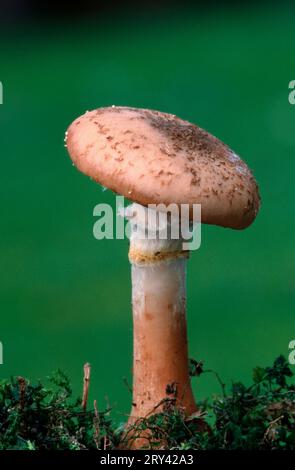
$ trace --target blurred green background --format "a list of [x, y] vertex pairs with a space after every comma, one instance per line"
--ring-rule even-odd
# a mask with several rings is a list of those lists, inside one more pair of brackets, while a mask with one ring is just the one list
[[[96, 241], [92, 234], [94, 206], [100, 202], [115, 203], [114, 194], [102, 190], [72, 166], [63, 144], [64, 132], [73, 119], [87, 110], [112, 104], [151, 108], [173, 113], [198, 124], [223, 140], [246, 160], [259, 182], [263, 204], [256, 222], [247, 230], [241, 232], [203, 225], [201, 249], [191, 255], [188, 268], [188, 319], [190, 356], [205, 361], [205, 368], [216, 369], [227, 384], [233, 379], [249, 380], [252, 366], [267, 365], [281, 352], [287, 357], [289, 341], [295, 338], [294, 315], [295, 264], [294, 237], [295, 107], [288, 103], [288, 84], [295, 76], [294, 33], [294, 9], [283, 3], [259, 8], [254, 6], [199, 8], [193, 6], [141, 13], [85, 17], [81, 19], [19, 22], [9, 29], [2, 27], [0, 50], [0, 76], [4, 89], [4, 103], [0, 106], [1, 196], [0, 280], [1, 310], [0, 338], [4, 348], [4, 364], [0, 366], [0, 376], [21, 375], [34, 379], [43, 378], [59, 366], [72, 378], [75, 394], [81, 393], [82, 366], [88, 360], [92, 365], [91, 399], [97, 398], [100, 408], [104, 408], [106, 395], [115, 408], [114, 416], [119, 422], [128, 413], [131, 399], [123, 380], [124, 375], [131, 381], [132, 349], [132, 325], [130, 295], [130, 269], [127, 257], [128, 241]], [[198, 400], [220, 391], [213, 376], [205, 375], [193, 382]]]

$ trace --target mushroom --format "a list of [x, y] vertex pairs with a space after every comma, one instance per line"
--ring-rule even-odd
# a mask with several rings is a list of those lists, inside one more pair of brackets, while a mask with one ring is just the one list
[[[161, 411], [170, 400], [187, 415], [195, 413], [197, 408], [190, 384], [186, 324], [186, 305], [185, 277], [188, 252], [183, 249], [181, 236], [178, 240], [173, 239], [169, 230], [167, 239], [148, 240], [137, 236], [144, 228], [150, 204], [178, 205], [188, 204], [193, 220], [193, 204], [200, 204], [202, 211], [201, 222], [236, 229], [244, 229], [252, 223], [259, 209], [259, 197], [257, 184], [246, 164], [222, 142], [199, 127], [170, 114], [144, 109], [112, 106], [88, 112], [74, 121], [70, 126], [66, 135], [66, 144], [71, 158], [78, 169], [102, 185], [134, 202], [126, 212], [131, 221], [131, 232], [129, 257], [132, 267], [132, 294], [134, 338], [133, 385], [133, 403], [128, 425], [132, 425], [136, 420]], [[160, 224], [156, 224], [155, 229], [158, 235]]]

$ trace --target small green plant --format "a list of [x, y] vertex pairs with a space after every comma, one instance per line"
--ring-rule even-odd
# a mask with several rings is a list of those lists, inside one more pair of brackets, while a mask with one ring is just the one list
[[211, 435], [200, 441], [201, 447], [224, 449], [245, 449], [249, 450], [260, 449], [284, 449], [295, 450], [295, 387], [286, 380], [293, 375], [287, 362], [283, 356], [279, 356], [271, 367], [262, 368], [257, 366], [253, 371], [253, 382], [249, 387], [239, 382], [233, 383], [229, 394], [227, 395], [224, 390], [222, 396], [215, 398], [212, 404], [208, 406], [215, 418], [215, 423]]
[[[199, 411], [190, 417], [185, 417], [181, 410], [175, 407], [174, 393], [170, 389], [165, 400], [161, 405], [162, 412], [145, 419], [141, 419], [133, 425], [132, 437], [147, 435], [145, 448], [179, 450], [195, 449], [201, 450], [228, 449], [262, 450], [277, 449], [295, 450], [295, 388], [290, 381], [292, 373], [285, 358], [281, 356], [276, 359], [271, 367], [256, 367], [253, 372], [253, 382], [248, 386], [236, 381], [228, 391], [217, 374], [222, 393], [210, 401], [199, 403]], [[81, 399], [73, 401], [69, 381], [63, 372], [59, 371], [49, 378], [47, 387], [41, 384], [33, 385], [21, 377], [2, 382], [0, 386], [0, 449], [23, 449], [27, 450], [44, 449], [69, 449], [73, 450], [94, 449], [114, 449], [121, 445], [124, 438], [124, 426], [118, 428], [111, 422], [110, 409], [98, 413], [95, 402], [93, 410], [88, 411], [81, 409]], [[203, 364], [192, 360], [190, 366], [191, 376], [198, 376], [211, 371], [203, 370]], [[210, 428], [205, 422], [210, 421]]]
[[9, 381], [3, 381], [0, 385], [0, 450], [9, 449], [34, 450], [39, 449], [66, 449], [77, 450], [102, 448], [107, 445], [113, 446], [117, 443], [112, 430], [110, 418], [110, 410], [100, 413], [95, 409], [91, 411], [82, 411], [81, 406], [81, 400], [71, 401], [72, 392], [69, 381], [62, 371], [59, 370], [48, 379], [48, 387], [41, 384], [32, 385], [22, 377], [13, 378]]

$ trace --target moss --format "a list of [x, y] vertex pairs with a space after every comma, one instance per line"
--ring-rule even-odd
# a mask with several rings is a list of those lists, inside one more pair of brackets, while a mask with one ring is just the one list
[[[213, 399], [199, 404], [200, 411], [186, 419], [183, 412], [175, 407], [173, 398], [166, 400], [164, 411], [134, 424], [134, 435], [148, 434], [147, 448], [185, 449], [226, 449], [230, 450], [241, 449], [282, 449], [295, 450], [295, 386], [288, 382], [292, 374], [285, 357], [279, 356], [271, 367], [253, 369], [253, 382], [248, 387], [240, 382], [233, 383], [228, 393], [218, 376], [221, 387], [221, 394]], [[0, 387], [0, 449], [24, 449], [28, 450], [43, 449], [69, 449], [73, 450], [94, 449], [113, 449], [118, 447], [123, 435], [123, 426], [118, 428], [112, 422], [110, 408], [100, 413], [96, 409], [85, 411], [81, 410], [81, 399], [73, 400], [69, 379], [59, 370], [46, 381], [47, 385], [40, 383], [33, 385], [23, 378], [19, 377], [1, 382]], [[191, 360], [191, 376], [203, 376], [203, 365]], [[210, 428], [203, 425], [206, 420], [214, 423]]]

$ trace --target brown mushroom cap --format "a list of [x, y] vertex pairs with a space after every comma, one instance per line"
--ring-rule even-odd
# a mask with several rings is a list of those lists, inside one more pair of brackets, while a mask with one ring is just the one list
[[202, 204], [202, 222], [237, 229], [245, 228], [253, 222], [259, 209], [259, 199], [258, 188], [252, 173], [244, 162], [222, 142], [204, 130], [173, 115], [151, 110], [112, 106], [87, 112], [72, 123], [66, 134], [66, 144], [71, 158], [78, 169], [101, 184], [133, 201], [143, 205], [163, 203], [167, 205], [172, 203], [183, 204]]

